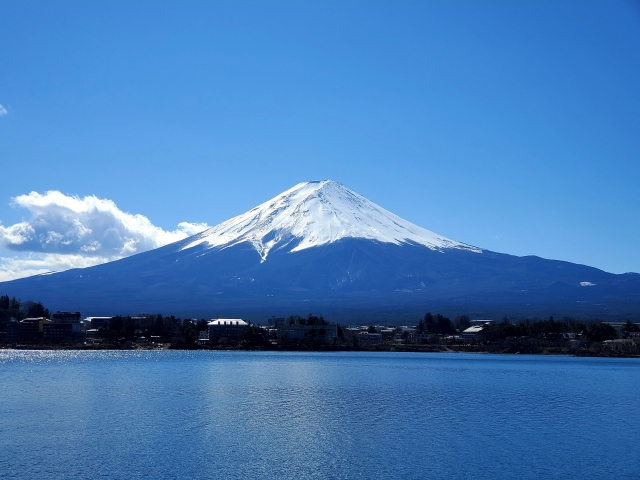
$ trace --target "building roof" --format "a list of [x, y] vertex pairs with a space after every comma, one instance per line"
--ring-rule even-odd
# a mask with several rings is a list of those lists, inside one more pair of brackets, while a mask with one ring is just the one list
[[209, 326], [214, 325], [228, 325], [249, 326], [248, 322], [245, 321], [241, 319], [217, 319], [210, 321], [208, 324]]
[[461, 333], [465, 334], [474, 334], [478, 333], [483, 330], [484, 326], [485, 325], [476, 325], [478, 326], [473, 326], [466, 329]]
[[51, 321], [43, 317], [34, 317], [30, 318], [26, 318], [20, 321], [22, 323], [36, 323], [44, 321]]

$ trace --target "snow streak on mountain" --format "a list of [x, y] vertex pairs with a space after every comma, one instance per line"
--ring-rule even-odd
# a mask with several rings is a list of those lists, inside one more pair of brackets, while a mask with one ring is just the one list
[[270, 251], [288, 247], [289, 253], [331, 243], [346, 238], [358, 238], [399, 245], [410, 243], [423, 245], [433, 250], [456, 249], [482, 253], [481, 249], [446, 238], [406, 221], [338, 183], [330, 180], [311, 182], [303, 182], [245, 213], [235, 217], [190, 238], [181, 250], [204, 244], [210, 248], [224, 249], [248, 241], [261, 256], [262, 262], [266, 260]]

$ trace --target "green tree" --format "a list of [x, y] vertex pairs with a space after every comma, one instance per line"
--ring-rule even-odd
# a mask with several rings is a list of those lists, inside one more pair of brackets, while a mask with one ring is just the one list
[[164, 322], [163, 318], [161, 314], [157, 314], [153, 322], [152, 327], [152, 335], [157, 336], [163, 337], [164, 339], [165, 333], [164, 326]]
[[428, 312], [424, 317], [424, 329], [426, 333], [435, 333], [436, 327], [435, 319], [431, 313], [432, 312]]
[[193, 322], [189, 322], [191, 323], [184, 329], [183, 336], [187, 348], [191, 348], [195, 347], [198, 336], [194, 327]]
[[590, 325], [586, 333], [587, 336], [590, 340], [600, 342], [607, 340], [617, 339], [617, 332], [610, 324], [606, 323], [595, 323]]
[[204, 319], [200, 319], [196, 324], [196, 330], [199, 332], [208, 330], [208, 322]]
[[35, 302], [26, 302], [27, 306], [28, 304], [27, 315], [28, 317], [33, 318], [42, 317], [49, 318], [49, 310], [45, 308], [41, 302], [33, 303]]
[[125, 339], [129, 340], [133, 340], [134, 339], [135, 329], [135, 323], [134, 319], [129, 316], [127, 316], [127, 317], [123, 319], [123, 328], [122, 332]]
[[109, 342], [113, 344], [117, 344], [120, 337], [119, 334], [119, 332], [115, 331], [109, 331], [108, 335], [107, 339], [108, 337]]
[[461, 332], [465, 330], [471, 326], [469, 316], [465, 315], [457, 316], [453, 323], [460, 333]]
[[627, 320], [625, 324], [624, 330], [627, 335], [632, 332], [636, 332], [640, 331], [640, 328], [635, 324], [630, 321], [632, 320]]
[[109, 329], [111, 332], [115, 332], [118, 337], [119, 339], [119, 337], [124, 335], [124, 321], [122, 316], [121, 315], [117, 315], [117, 316], [111, 318], [109, 322]]
[[255, 325], [251, 325], [247, 329], [243, 341], [244, 345], [251, 347], [264, 346], [268, 344], [267, 331]]
[[440, 314], [436, 315], [436, 332], [434, 333], [445, 335], [450, 335], [456, 333], [456, 331], [450, 319]]

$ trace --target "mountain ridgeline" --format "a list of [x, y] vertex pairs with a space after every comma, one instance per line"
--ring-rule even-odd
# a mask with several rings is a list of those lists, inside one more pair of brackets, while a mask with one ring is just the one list
[[426, 309], [442, 311], [453, 316], [463, 313], [484, 317], [569, 316], [580, 318], [638, 318], [640, 314], [640, 274], [615, 275], [591, 267], [531, 256], [520, 257], [492, 252], [452, 240], [415, 225], [395, 215], [334, 181], [301, 183], [245, 213], [179, 242], [103, 265], [5, 282], [0, 286], [16, 297], [41, 299], [49, 308], [79, 311], [88, 314], [105, 315], [147, 312], [165, 312], [197, 317], [220, 315], [261, 320], [272, 315], [283, 316], [295, 311], [316, 312], [335, 320], [415, 321]]

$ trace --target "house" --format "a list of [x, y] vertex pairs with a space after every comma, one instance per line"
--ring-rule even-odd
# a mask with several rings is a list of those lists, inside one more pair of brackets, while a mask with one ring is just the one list
[[637, 353], [638, 349], [636, 342], [632, 339], [615, 339], [613, 340], [606, 340], [603, 342], [603, 346], [610, 351], [619, 352], [630, 354]]

